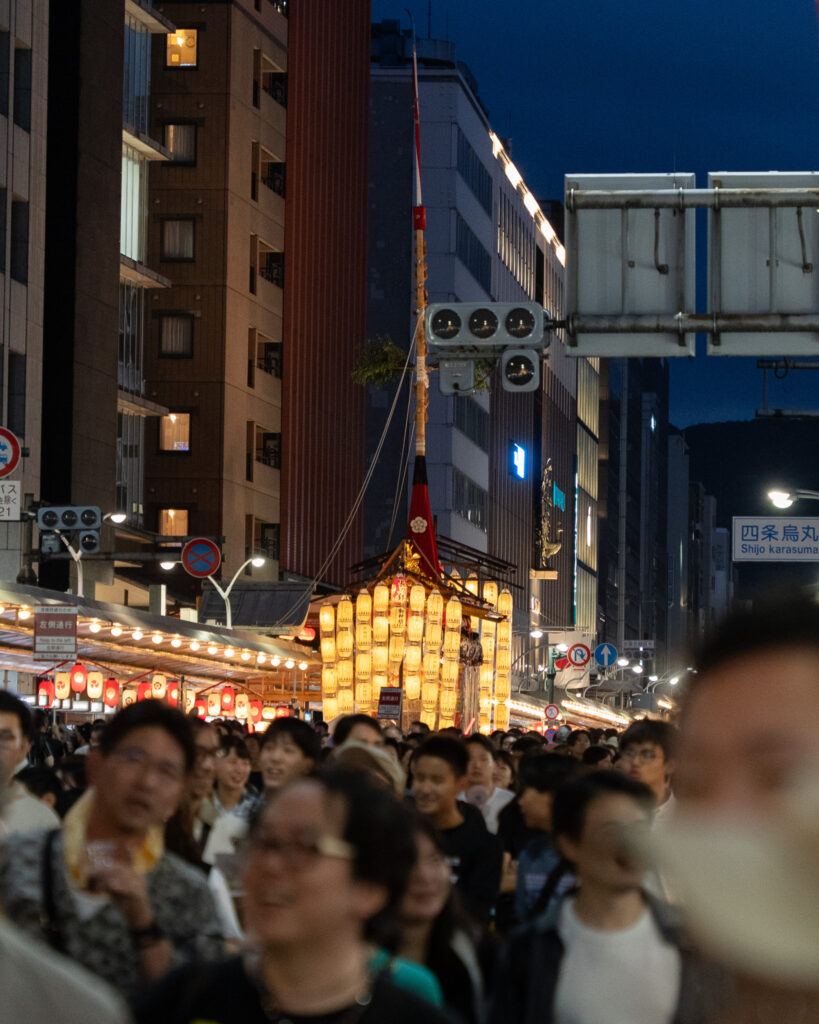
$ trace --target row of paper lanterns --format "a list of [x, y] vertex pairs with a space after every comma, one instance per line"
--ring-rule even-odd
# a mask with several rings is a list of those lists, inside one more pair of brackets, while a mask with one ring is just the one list
[[[319, 612], [323, 710], [326, 721], [354, 711], [371, 714], [376, 710], [380, 688], [402, 684], [407, 700], [422, 700], [421, 719], [432, 728], [452, 726], [459, 703], [461, 631], [463, 606], [456, 594], [445, 600], [439, 590], [428, 591], [419, 583], [411, 584], [401, 575], [376, 584], [372, 593], [362, 588], [354, 601], [346, 595], [335, 606], [325, 602]], [[480, 670], [480, 727], [489, 730], [494, 706], [496, 727], [508, 728], [511, 665], [512, 597], [508, 590], [500, 591], [496, 582], [488, 581], [483, 585], [483, 598], [504, 620], [497, 622], [484, 619], [480, 626], [484, 660]], [[474, 575], [465, 580], [466, 591], [477, 597], [480, 583]], [[478, 629], [478, 619], [471, 619], [471, 629]]]

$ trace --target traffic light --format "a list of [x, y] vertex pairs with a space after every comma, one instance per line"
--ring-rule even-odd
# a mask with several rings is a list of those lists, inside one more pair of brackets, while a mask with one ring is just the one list
[[37, 511], [37, 525], [41, 532], [41, 552], [46, 553], [54, 553], [60, 550], [61, 545], [57, 533], [75, 536], [77, 545], [82, 552], [89, 554], [99, 552], [100, 544], [100, 530], [102, 519], [100, 508], [95, 506], [44, 506]]
[[544, 339], [545, 326], [550, 316], [538, 302], [497, 303], [474, 302], [470, 303], [434, 303], [425, 311], [425, 332], [428, 343], [438, 351], [441, 357], [439, 365], [439, 382], [442, 393], [451, 394], [472, 390], [474, 386], [474, 358], [490, 360], [500, 357], [502, 386], [507, 391], [534, 391], [540, 387], [540, 366], [543, 348], [548, 345], [548, 338]]

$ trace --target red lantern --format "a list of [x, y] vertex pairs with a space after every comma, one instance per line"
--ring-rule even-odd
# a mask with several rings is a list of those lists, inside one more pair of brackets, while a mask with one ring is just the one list
[[168, 683], [166, 694], [166, 698], [169, 704], [173, 706], [177, 706], [179, 701], [179, 684], [177, 680], [173, 680]]
[[113, 678], [108, 678], [104, 684], [103, 699], [105, 706], [110, 707], [115, 707], [119, 701], [120, 689], [118, 681]]
[[151, 699], [152, 695], [152, 684], [150, 680], [145, 680], [139, 684], [137, 692], [137, 700], [140, 701]]
[[80, 663], [75, 663], [70, 671], [70, 685], [73, 692], [79, 694], [85, 691], [87, 683], [87, 671], [86, 666]]
[[54, 684], [51, 679], [41, 679], [38, 683], [38, 704], [40, 707], [51, 708], [54, 698]]
[[291, 708], [286, 705], [278, 705], [276, 708], [276, 719], [291, 717], [292, 713]]
[[203, 699], [197, 699], [194, 703], [194, 709], [198, 717], [204, 719], [207, 714], [207, 702]]
[[251, 722], [255, 724], [261, 720], [263, 711], [262, 701], [254, 700], [249, 702], [249, 717]]
[[233, 687], [226, 686], [221, 689], [221, 709], [223, 713], [232, 714], [234, 710], [235, 702], [235, 691]]

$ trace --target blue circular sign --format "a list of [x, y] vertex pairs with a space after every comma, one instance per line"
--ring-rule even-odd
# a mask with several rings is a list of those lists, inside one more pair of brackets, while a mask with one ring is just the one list
[[186, 543], [182, 549], [181, 558], [182, 565], [187, 573], [197, 578], [203, 578], [213, 575], [221, 565], [221, 550], [215, 542], [207, 538], [193, 538]]

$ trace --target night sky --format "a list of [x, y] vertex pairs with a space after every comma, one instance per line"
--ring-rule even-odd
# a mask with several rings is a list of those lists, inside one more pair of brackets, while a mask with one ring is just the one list
[[[685, 0], [676, 4], [653, 0], [565, 0], [561, 4], [544, 0], [449, 0], [372, 1], [372, 21], [392, 18], [409, 27], [407, 8], [412, 11], [418, 36], [427, 36], [430, 7], [432, 37], [455, 41], [457, 58], [469, 64], [495, 132], [511, 141], [511, 156], [537, 198], [562, 198], [564, 173], [694, 172], [698, 187], [706, 187], [707, 171], [819, 170], [819, 11], [816, 0]], [[672, 360], [671, 422], [682, 428], [693, 423], [752, 418], [762, 402], [762, 373], [751, 359], [705, 357], [701, 338], [696, 360]], [[792, 372], [779, 382], [770, 377], [769, 406], [819, 409], [819, 371]], [[698, 247], [698, 311], [705, 311], [705, 246]], [[704, 211], [698, 224], [698, 237], [704, 238]], [[819, 273], [819, 252], [811, 255]]]

